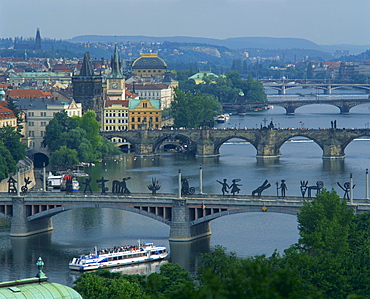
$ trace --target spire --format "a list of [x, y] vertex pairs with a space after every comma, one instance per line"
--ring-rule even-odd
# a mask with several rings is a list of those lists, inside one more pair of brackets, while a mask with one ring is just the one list
[[41, 37], [39, 28], [37, 28], [36, 36], [35, 41], [35, 50], [40, 50], [41, 48]]
[[112, 71], [110, 75], [107, 77], [112, 78], [124, 78], [124, 77], [121, 72], [121, 62], [119, 57], [117, 45], [115, 45], [114, 53], [112, 57], [111, 58], [111, 65]]
[[90, 57], [89, 51], [86, 51], [84, 55], [82, 66], [80, 73], [80, 76], [94, 76], [94, 73], [92, 63]]

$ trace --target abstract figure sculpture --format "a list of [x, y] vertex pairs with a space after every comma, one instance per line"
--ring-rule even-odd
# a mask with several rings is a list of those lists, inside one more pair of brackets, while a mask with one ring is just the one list
[[227, 183], [227, 179], [223, 179], [223, 182], [216, 180], [216, 181], [222, 185], [222, 189], [221, 190], [223, 194], [224, 195], [226, 194], [224, 193], [229, 193], [229, 191], [227, 189], [231, 188], [230, 187]]
[[[343, 186], [338, 182], [337, 181], [338, 186], [344, 191], [343, 199], [347, 198], [345, 199], [349, 200], [350, 199], [349, 197], [349, 193], [351, 189], [350, 186], [350, 182], [345, 182]], [[352, 191], [354, 189], [355, 185], [353, 185], [352, 187]]]
[[105, 186], [105, 183], [109, 181], [109, 180], [104, 179], [104, 177], [100, 178], [102, 179], [96, 180], [97, 183], [101, 183], [97, 185], [99, 186], [97, 187], [101, 188], [103, 194], [104, 193], [107, 191], [108, 191], [108, 187]]
[[116, 193], [127, 194], [131, 193], [127, 187], [127, 185], [126, 181], [131, 179], [131, 177], [126, 177], [128, 178], [123, 178], [121, 182], [117, 180], [114, 180], [112, 183], [112, 193]]
[[187, 179], [185, 178], [181, 178], [182, 185], [181, 190], [181, 194], [186, 195], [191, 195], [195, 193], [195, 188], [193, 187], [189, 187], [189, 184]]
[[260, 197], [263, 191], [269, 188], [270, 186], [271, 188], [271, 184], [267, 182], [269, 181], [266, 179], [262, 185], [257, 188], [258, 189], [253, 190], [252, 195], [252, 196], [256, 196], [256, 193], [258, 197]]
[[156, 194], [156, 190], [157, 191], [162, 187], [158, 184], [158, 180], [157, 182], [156, 178], [152, 178], [152, 184], [147, 186], [150, 191], [152, 191], [152, 195], [155, 195]]

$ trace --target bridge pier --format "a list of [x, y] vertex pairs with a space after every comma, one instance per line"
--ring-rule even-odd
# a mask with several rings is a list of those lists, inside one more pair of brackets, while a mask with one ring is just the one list
[[352, 107], [350, 107], [348, 102], [343, 102], [342, 106], [340, 108], [340, 113], [343, 114], [349, 114], [350, 108]]
[[210, 139], [210, 134], [209, 130], [202, 130], [201, 133], [201, 137], [197, 143], [196, 157], [204, 158], [211, 157], [215, 157], [219, 156], [219, 154], [215, 154], [215, 142]]
[[321, 145], [323, 150], [323, 154], [322, 158], [325, 159], [343, 159], [345, 156], [343, 147], [341, 143], [341, 142], [334, 138], [330, 138], [327, 140]]
[[275, 159], [279, 158], [281, 154], [280, 149], [280, 148], [276, 146], [276, 144], [277, 130], [260, 130], [260, 133], [258, 142], [256, 146], [257, 152], [256, 158], [259, 159]]
[[210, 225], [209, 221], [207, 222], [197, 224], [192, 226], [190, 222], [189, 209], [185, 199], [174, 199], [172, 206], [172, 216], [171, 220], [169, 241], [176, 242], [185, 242], [200, 238], [207, 236], [211, 234]]
[[12, 197], [13, 207], [13, 215], [11, 219], [11, 223], [10, 236], [15, 237], [23, 237], [45, 232], [49, 231], [53, 229], [51, 217], [44, 217], [36, 220], [28, 221], [27, 216], [27, 207], [24, 202], [24, 197]]

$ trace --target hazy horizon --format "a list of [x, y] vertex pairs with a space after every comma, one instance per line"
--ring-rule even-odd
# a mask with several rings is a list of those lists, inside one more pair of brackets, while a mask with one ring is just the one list
[[196, 0], [108, 0], [104, 1], [94, 0], [66, 0], [62, 2], [55, 0], [12, 0], [3, 5], [4, 11], [0, 20], [0, 37], [35, 37], [36, 28], [40, 28], [42, 38], [68, 39], [82, 35], [135, 36], [147, 36], [164, 37], [183, 36], [222, 39], [244, 37], [298, 38], [305, 39], [320, 45], [338, 45], [342, 44], [359, 45], [370, 45], [370, 19], [368, 15], [370, 8], [370, 0], [364, 0], [347, 1], [341, 0]]

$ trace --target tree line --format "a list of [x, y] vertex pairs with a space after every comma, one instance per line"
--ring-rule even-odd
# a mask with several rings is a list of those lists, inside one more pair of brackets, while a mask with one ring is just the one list
[[153, 273], [147, 276], [133, 275], [124, 275], [117, 273], [111, 273], [107, 270], [84, 274], [76, 280], [74, 288], [85, 298], [188, 298], [254, 298], [258, 299], [281, 298], [370, 298], [370, 213], [357, 214], [333, 191], [324, 190], [311, 201], [305, 201], [298, 216], [299, 240], [281, 255], [276, 251], [270, 258], [263, 255], [246, 258], [238, 258], [235, 253], [228, 253], [225, 247], [216, 246], [212, 252], [202, 255], [202, 262], [194, 278], [189, 273], [178, 265], [169, 263], [162, 266], [159, 273]]

